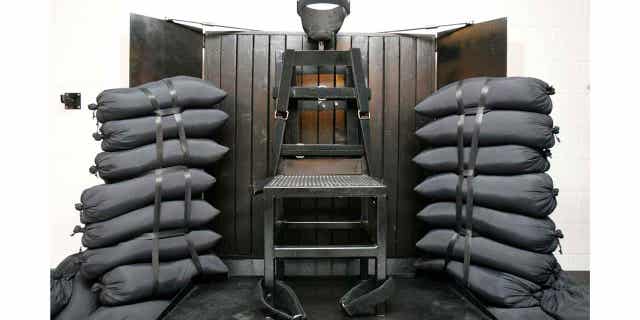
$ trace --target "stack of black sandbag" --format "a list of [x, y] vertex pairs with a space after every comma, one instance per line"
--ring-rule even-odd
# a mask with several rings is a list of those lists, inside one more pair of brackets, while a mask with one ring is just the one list
[[201, 198], [201, 194], [213, 186], [217, 179], [204, 171], [224, 156], [228, 149], [212, 140], [215, 130], [224, 123], [228, 115], [214, 108], [227, 94], [206, 81], [191, 77], [177, 76], [131, 88], [105, 90], [97, 98], [97, 104], [91, 106], [101, 126], [94, 136], [101, 144], [103, 152], [97, 155], [90, 171], [100, 176], [106, 183], [85, 190], [76, 206], [84, 227], [77, 226], [73, 233], [82, 232], [82, 244], [89, 249], [81, 253], [82, 262], [78, 274], [88, 283], [98, 302], [88, 319], [155, 319], [168, 305], [171, 299], [195, 277], [212, 277], [227, 274], [227, 267], [211, 250], [222, 237], [211, 230], [213, 220], [221, 212]]
[[575, 285], [563, 271], [553, 254], [563, 236], [549, 216], [555, 208], [558, 190], [554, 188], [553, 181], [546, 172], [550, 166], [548, 160], [558, 132], [551, 117], [553, 88], [543, 81], [534, 78], [511, 77], [507, 78], [472, 78], [447, 85], [417, 105], [415, 109], [419, 114], [435, 119], [415, 132], [428, 148], [412, 159], [430, 175], [414, 189], [430, 203], [418, 214], [418, 218], [426, 223], [429, 231], [416, 245], [427, 255], [415, 264], [418, 269], [446, 272], [478, 298], [497, 319], [589, 319], [589, 302], [588, 291]]

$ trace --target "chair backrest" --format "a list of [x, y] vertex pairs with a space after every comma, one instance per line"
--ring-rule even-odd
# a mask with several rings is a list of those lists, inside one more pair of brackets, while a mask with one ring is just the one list
[[[358, 144], [302, 144], [289, 138], [273, 139], [275, 146], [274, 150], [279, 150], [278, 164], [276, 174], [289, 175], [343, 175], [368, 174], [368, 169], [365, 142], [369, 140], [369, 124], [368, 99], [370, 94], [364, 83], [359, 49], [353, 49], [349, 51], [286, 51], [284, 56], [282, 76], [278, 90], [277, 111], [289, 118], [289, 109], [294, 118], [283, 121], [284, 128], [295, 126], [304, 130], [301, 122], [305, 112], [317, 112], [322, 109], [334, 111], [334, 123], [328, 126], [326, 122], [317, 122], [317, 135], [325, 135], [330, 134], [333, 138], [336, 121], [349, 121], [350, 125], [357, 128], [349, 128], [358, 132]], [[332, 65], [344, 65], [348, 70], [347, 75], [351, 75], [351, 79], [342, 82], [353, 84], [353, 87], [290, 86], [288, 89], [281, 86], [295, 82], [291, 72], [284, 72], [289, 68], [294, 68], [299, 65], [326, 65], [328, 60]], [[338, 111], [342, 113], [339, 119], [335, 115]], [[286, 109], [282, 109], [283, 103], [287, 103]]]

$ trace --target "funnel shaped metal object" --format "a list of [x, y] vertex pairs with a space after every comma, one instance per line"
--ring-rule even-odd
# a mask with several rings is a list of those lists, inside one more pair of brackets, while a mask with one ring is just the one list
[[[310, 39], [317, 41], [323, 41], [330, 40], [340, 29], [346, 16], [350, 13], [350, 4], [349, 0], [298, 0], [298, 13], [301, 18], [303, 29]], [[334, 8], [324, 9], [311, 8], [312, 4], [321, 4], [334, 5]]]

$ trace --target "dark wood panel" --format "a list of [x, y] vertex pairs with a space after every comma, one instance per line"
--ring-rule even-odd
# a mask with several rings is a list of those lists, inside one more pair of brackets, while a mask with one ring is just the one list
[[402, 37], [400, 41], [400, 94], [398, 136], [398, 156], [397, 231], [397, 241], [396, 256], [410, 256], [414, 254], [415, 243], [414, 226], [416, 222], [416, 214], [419, 210], [418, 201], [413, 189], [419, 182], [417, 178], [419, 169], [410, 161], [419, 151], [419, 143], [415, 136], [415, 113], [414, 108], [416, 104], [415, 96], [416, 88], [416, 38]]
[[205, 39], [205, 46], [206, 50], [204, 64], [203, 68], [204, 72], [204, 79], [211, 81], [215, 86], [220, 87], [221, 85], [221, 39], [223, 39], [219, 36], [207, 36]]
[[438, 88], [452, 82], [471, 77], [484, 76], [492, 76], [501, 77], [506, 76], [507, 68], [507, 17], [494, 20], [470, 25], [438, 38], [437, 47], [438, 54], [437, 69]]
[[382, 167], [383, 163], [383, 138], [384, 96], [384, 74], [385, 70], [384, 59], [384, 38], [380, 37], [371, 37], [369, 40], [369, 85], [371, 92], [370, 106], [371, 122], [371, 156], [370, 161], [372, 166], [371, 171], [372, 175], [379, 178], [383, 178], [383, 171]]
[[220, 59], [221, 63], [220, 72], [220, 88], [227, 92], [227, 96], [221, 104], [220, 109], [226, 112], [230, 117], [217, 133], [220, 144], [230, 147], [231, 151], [216, 165], [216, 173], [217, 183], [214, 188], [213, 203], [222, 213], [216, 220], [213, 228], [222, 235], [223, 239], [219, 247], [221, 255], [232, 255], [237, 254], [236, 245], [239, 240], [235, 224], [236, 208], [235, 204], [236, 176], [236, 155], [235, 148], [237, 148], [236, 139], [236, 59], [237, 39], [235, 35], [220, 36], [221, 42]]
[[[252, 117], [253, 121], [252, 168], [252, 181], [261, 181], [269, 176], [268, 165], [268, 133], [269, 111], [269, 36], [265, 35], [257, 35], [254, 37], [253, 66], [253, 83], [252, 87], [253, 95]], [[263, 208], [262, 197], [256, 197], [252, 204], [252, 228], [251, 232], [253, 245], [251, 251], [253, 256], [259, 256], [263, 254]]]
[[159, 80], [163, 78], [180, 75], [187, 75], [197, 77], [202, 77], [202, 56], [203, 36], [201, 30], [196, 30], [171, 22], [135, 14], [130, 14], [130, 40], [129, 69], [129, 86], [136, 86], [147, 82]]
[[[435, 50], [434, 45], [434, 41], [430, 39], [418, 38], [417, 41], [417, 53], [416, 92], [416, 102], [420, 102], [430, 95], [435, 91], [436, 87], [435, 60], [433, 54]], [[431, 120], [424, 116], [416, 114], [416, 129], [421, 127]]]
[[[251, 198], [250, 187], [252, 183], [251, 177], [252, 163], [251, 152], [252, 154], [252, 137], [253, 133], [252, 122], [252, 101], [253, 69], [253, 35], [239, 35], [237, 42], [237, 68], [236, 81], [237, 85], [236, 92], [237, 96], [236, 101], [236, 144], [234, 150], [236, 154], [236, 213], [235, 217], [236, 221], [236, 235], [251, 234]], [[241, 255], [250, 255], [252, 241], [238, 241], [236, 248], [237, 253]]]
[[387, 204], [388, 224], [387, 239], [388, 255], [392, 256], [396, 256], [397, 243], [397, 227], [398, 219], [397, 204], [398, 182], [398, 136], [399, 118], [400, 61], [399, 57], [400, 51], [399, 37], [384, 37], [384, 110], [383, 133], [383, 146], [384, 150], [383, 161], [383, 181], [388, 187], [388, 197]]
[[[417, 38], [416, 81], [416, 102], [420, 102], [430, 95], [435, 91], [436, 82], [435, 67], [435, 60], [432, 53], [435, 51], [433, 40], [428, 39]], [[426, 234], [427, 229], [424, 223], [415, 223], [412, 231], [416, 240], [414, 243], [420, 238]], [[415, 116], [416, 118], [415, 129], [420, 128], [432, 120], [416, 113]], [[421, 182], [427, 176], [422, 170], [418, 170], [416, 177]], [[419, 208], [422, 209], [425, 201], [422, 199], [417, 199]], [[420, 150], [424, 149], [421, 143], [418, 142]], [[411, 166], [418, 167], [413, 162]]]

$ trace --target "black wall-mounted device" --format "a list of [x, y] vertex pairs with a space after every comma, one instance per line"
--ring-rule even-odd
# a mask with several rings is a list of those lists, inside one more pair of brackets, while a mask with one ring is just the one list
[[65, 93], [61, 95], [60, 94], [60, 99], [63, 104], [65, 105], [65, 109], [80, 109], [81, 103], [81, 94], [79, 93]]

